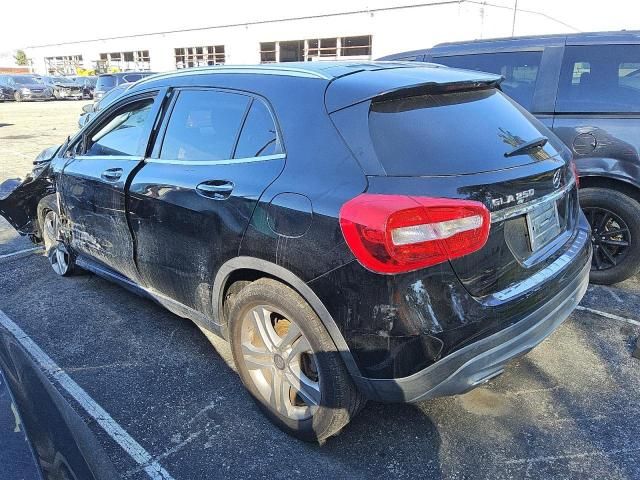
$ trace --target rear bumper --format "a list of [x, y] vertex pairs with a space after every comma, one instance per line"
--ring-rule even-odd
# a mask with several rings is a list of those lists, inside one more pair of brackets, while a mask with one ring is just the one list
[[392, 379], [377, 379], [357, 377], [354, 380], [364, 395], [373, 400], [387, 402], [415, 402], [435, 397], [459, 394], [466, 392], [502, 373], [507, 363], [511, 360], [530, 351], [558, 328], [579, 303], [587, 289], [589, 276], [590, 262], [588, 262], [568, 285], [541, 307], [513, 325], [490, 336], [469, 345], [451, 354], [434, 364], [407, 377]]

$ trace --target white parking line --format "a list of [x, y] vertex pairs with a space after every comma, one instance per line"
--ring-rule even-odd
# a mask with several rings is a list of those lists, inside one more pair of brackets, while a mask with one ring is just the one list
[[41, 368], [56, 380], [61, 387], [77, 401], [80, 405], [104, 430], [110, 437], [128, 453], [131, 458], [143, 468], [150, 478], [154, 480], [173, 480], [172, 476], [135, 440], [95, 401], [73, 380], [16, 324], [5, 314], [5, 313], [0, 310], [0, 324], [5, 327], [39, 364]]
[[43, 248], [39, 246], [38, 247], [34, 247], [17, 251], [15, 252], [0, 255], [0, 260], [2, 260], [8, 258], [21, 256], [33, 252], [40, 250], [43, 250]]
[[640, 326], [640, 321], [605, 312], [587, 307], [586, 307], [580, 305], [576, 307], [576, 310], [589, 312], [607, 318], [628, 323], [635, 325]]

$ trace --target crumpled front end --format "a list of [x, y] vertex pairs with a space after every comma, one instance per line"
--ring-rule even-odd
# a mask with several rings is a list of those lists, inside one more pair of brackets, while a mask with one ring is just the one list
[[35, 243], [39, 243], [41, 239], [40, 231], [37, 219], [37, 210], [38, 204], [43, 197], [55, 193], [56, 189], [51, 168], [51, 160], [60, 148], [56, 146], [44, 150], [35, 160], [33, 169], [25, 179], [8, 179], [0, 185], [0, 216], [4, 217], [21, 235], [30, 237]]

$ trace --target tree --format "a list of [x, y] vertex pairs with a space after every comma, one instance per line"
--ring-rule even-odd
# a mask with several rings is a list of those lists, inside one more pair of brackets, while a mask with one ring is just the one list
[[23, 50], [17, 50], [15, 55], [14, 56], [17, 65], [21, 66], [25, 66], [28, 65], [28, 61], [29, 61], [26, 54]]

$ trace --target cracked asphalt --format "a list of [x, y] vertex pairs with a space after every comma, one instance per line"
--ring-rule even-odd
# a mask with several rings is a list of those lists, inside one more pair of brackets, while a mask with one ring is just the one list
[[[640, 479], [640, 361], [630, 356], [640, 333], [639, 325], [578, 310], [553, 335], [527, 355], [510, 364], [504, 374], [468, 394], [409, 405], [368, 404], [344, 431], [321, 446], [299, 442], [274, 428], [257, 409], [235, 374], [228, 347], [221, 341], [209, 341], [193, 323], [173, 315], [152, 302], [88, 273], [62, 279], [53, 273], [46, 258], [35, 251], [18, 257], [4, 255], [32, 247], [5, 223], [0, 223], [0, 308], [176, 479], [235, 478], [476, 478], [563, 478]], [[26, 107], [35, 119], [59, 117], [58, 130], [71, 129], [80, 109], [79, 101], [38, 104], [0, 104], [0, 125], [11, 124], [0, 128], [0, 182], [29, 164], [9, 151], [32, 153], [21, 140], [10, 140], [38, 127], [20, 108]], [[612, 287], [590, 286], [582, 306], [635, 321], [640, 320], [640, 280], [636, 278]], [[90, 428], [122, 477], [136, 479], [149, 477], [66, 392], [61, 392]], [[0, 466], [10, 463], [9, 454], [0, 449]], [[35, 151], [53, 143], [51, 134]]]

